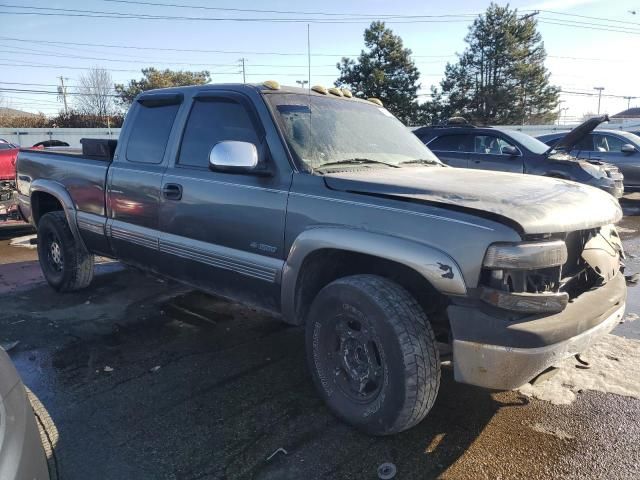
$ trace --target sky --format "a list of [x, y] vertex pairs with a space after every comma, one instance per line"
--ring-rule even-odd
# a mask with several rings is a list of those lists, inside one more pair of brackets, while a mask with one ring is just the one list
[[[436, 2], [412, 0], [325, 1], [321, 2], [279, 0], [275, 1], [136, 0], [0, 0], [0, 105], [50, 115], [63, 107], [55, 92], [62, 76], [72, 94], [79, 78], [90, 67], [101, 67], [110, 71], [115, 83], [141, 77], [140, 69], [148, 66], [187, 70], [210, 70], [213, 83], [243, 81], [240, 59], [245, 58], [246, 82], [261, 82], [270, 78], [289, 85], [308, 78], [307, 53], [307, 21], [309, 25], [311, 60], [311, 84], [331, 85], [337, 77], [336, 63], [343, 56], [356, 57], [364, 47], [363, 32], [373, 18], [382, 18], [412, 52], [421, 74], [421, 100], [426, 100], [430, 85], [439, 85], [447, 62], [453, 62], [465, 47], [464, 38], [474, 17], [486, 9], [490, 1], [479, 0]], [[563, 122], [578, 121], [584, 114], [597, 112], [598, 97], [594, 87], [603, 87], [600, 112], [612, 114], [640, 104], [640, 63], [637, 59], [640, 43], [640, 0], [516, 0], [508, 3], [523, 15], [535, 11], [548, 56], [546, 64], [551, 74], [551, 83], [562, 88], [561, 105]], [[127, 14], [172, 17], [160, 19], [122, 18]], [[247, 12], [217, 8], [284, 11], [289, 13]], [[181, 7], [140, 4], [135, 2], [176, 5]], [[300, 21], [263, 21], [274, 18]], [[121, 18], [104, 18], [116, 14]]]

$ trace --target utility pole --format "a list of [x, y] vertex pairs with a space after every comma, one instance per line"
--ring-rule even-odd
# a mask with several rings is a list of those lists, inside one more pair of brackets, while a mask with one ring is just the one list
[[562, 112], [561, 104], [565, 102], [564, 100], [559, 100], [558, 103], [558, 109], [559, 107], [558, 114], [558, 125], [560, 125], [561, 118]]
[[[564, 124], [566, 124], [566, 110], [567, 112], [569, 108], [567, 107], [565, 107], [560, 109], [560, 119], [562, 116], [562, 112], [565, 112], [565, 120]], [[560, 125], [560, 120], [559, 123]]]
[[539, 14], [541, 12], [537, 10], [535, 11], [530, 13], [522, 16], [517, 19], [521, 21], [524, 20], [531, 18]]
[[246, 83], [246, 74], [245, 63], [246, 59], [244, 57], [239, 60], [241, 63], [242, 72], [243, 78], [243, 83]]
[[307, 40], [308, 72], [308, 76], [309, 94], [311, 90], [310, 78], [311, 76], [311, 60], [310, 39], [310, 24], [307, 24]]
[[604, 87], [592, 87], [599, 92], [598, 95], [598, 106], [597, 113], [599, 116], [600, 112], [601, 100], [602, 92], [604, 89]]
[[631, 99], [635, 99], [636, 97], [629, 96], [625, 96], [622, 98], [627, 99], [628, 103], [627, 107], [627, 111], [630, 107], [630, 101]]
[[66, 115], [68, 115], [67, 93], [66, 87], [64, 83], [65, 78], [62, 76], [59, 77], [61, 85], [58, 88], [58, 99], [62, 98], [64, 105], [65, 116]]

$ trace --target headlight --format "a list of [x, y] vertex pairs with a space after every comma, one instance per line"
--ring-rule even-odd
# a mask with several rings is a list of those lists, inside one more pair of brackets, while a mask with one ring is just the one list
[[569, 295], [565, 292], [556, 293], [552, 292], [535, 293], [535, 294], [523, 292], [521, 293], [505, 292], [488, 288], [483, 288], [481, 292], [481, 299], [487, 303], [503, 309], [513, 311], [525, 313], [558, 313], [565, 309], [569, 300]]
[[579, 164], [581, 168], [591, 176], [597, 179], [603, 178], [607, 176], [605, 170], [598, 165], [594, 165], [588, 162], [584, 161], [580, 161]]
[[489, 269], [508, 269], [525, 270], [552, 267], [562, 265], [567, 262], [567, 250], [565, 242], [561, 240], [553, 241], [509, 243], [498, 243], [490, 245], [485, 255], [483, 266]]

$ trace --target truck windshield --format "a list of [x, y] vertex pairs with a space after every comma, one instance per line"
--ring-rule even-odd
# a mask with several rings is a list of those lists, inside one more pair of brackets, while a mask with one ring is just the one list
[[398, 120], [385, 109], [374, 104], [364, 103], [352, 100], [291, 93], [276, 93], [264, 95], [272, 108], [282, 131], [290, 148], [304, 165], [309, 169], [314, 170], [342, 164], [361, 165], [365, 164], [374, 165], [407, 166], [442, 164], [432, 152]]

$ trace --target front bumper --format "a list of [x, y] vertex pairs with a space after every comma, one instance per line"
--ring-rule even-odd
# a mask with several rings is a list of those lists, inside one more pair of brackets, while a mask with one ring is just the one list
[[620, 273], [605, 285], [584, 293], [575, 299], [560, 313], [544, 316], [540, 315], [514, 319], [500, 315], [495, 310], [466, 306], [451, 305], [448, 310], [453, 336], [453, 358], [455, 379], [460, 382], [489, 388], [506, 390], [519, 387], [563, 359], [583, 351], [618, 324], [624, 314], [626, 295], [625, 277]]
[[615, 198], [621, 198], [624, 194], [624, 188], [623, 179], [622, 175], [618, 174], [615, 178], [606, 177], [601, 179], [595, 179], [591, 182], [589, 182], [590, 185], [600, 189], [610, 194]]

